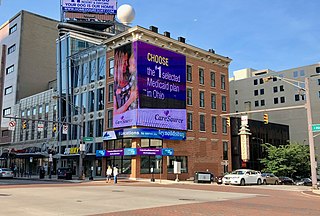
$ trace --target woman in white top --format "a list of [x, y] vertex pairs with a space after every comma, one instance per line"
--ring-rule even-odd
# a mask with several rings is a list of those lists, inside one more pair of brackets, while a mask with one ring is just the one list
[[106, 183], [110, 183], [111, 181], [112, 169], [110, 165], [109, 165], [106, 172]]

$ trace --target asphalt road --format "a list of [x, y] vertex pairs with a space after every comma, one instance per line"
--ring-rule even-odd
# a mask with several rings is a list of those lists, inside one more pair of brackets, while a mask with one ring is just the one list
[[[0, 185], [0, 202], [1, 204], [0, 215], [35, 215], [115, 215], [119, 216], [126, 215], [140, 216], [145, 215], [157, 215], [161, 216], [168, 215], [247, 215], [316, 215], [320, 215], [320, 196], [302, 192], [311, 190], [307, 187], [285, 186], [247, 186], [243, 187], [210, 185], [204, 185], [189, 183], [172, 183], [165, 182], [161, 184], [156, 183], [124, 181], [116, 185], [112, 184], [107, 184], [103, 181], [99, 181], [79, 183], [62, 183], [56, 184], [53, 182], [41, 182], [41, 184]], [[25, 180], [15, 180], [20, 182]]]

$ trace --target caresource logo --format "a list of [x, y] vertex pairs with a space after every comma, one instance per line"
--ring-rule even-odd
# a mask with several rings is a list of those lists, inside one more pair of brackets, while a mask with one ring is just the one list
[[132, 119], [125, 119], [125, 117], [123, 116], [121, 116], [120, 120], [116, 120], [115, 124], [116, 123], [118, 125], [131, 123], [132, 121]]
[[184, 122], [183, 121], [183, 119], [179, 118], [175, 118], [170, 115], [170, 111], [169, 110], [165, 110], [164, 113], [164, 115], [156, 114], [155, 116], [155, 120], [165, 122], [180, 123]]

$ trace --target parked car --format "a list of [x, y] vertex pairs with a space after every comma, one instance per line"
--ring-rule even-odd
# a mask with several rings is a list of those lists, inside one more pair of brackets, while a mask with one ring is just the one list
[[298, 181], [297, 180], [295, 184], [298, 186], [303, 186], [301, 185], [308, 186], [312, 186], [312, 180], [309, 178], [302, 178], [302, 179]]
[[57, 171], [57, 178], [60, 179], [72, 180], [72, 172], [71, 168], [59, 168]]
[[13, 171], [9, 168], [0, 168], [0, 178], [13, 178], [14, 176], [14, 175]]
[[259, 185], [263, 183], [264, 181], [264, 177], [262, 177], [260, 172], [258, 171], [253, 170], [249, 169], [239, 169], [234, 171], [230, 174], [225, 175], [222, 180], [224, 184], [247, 185], [245, 184], [257, 184]]
[[279, 178], [279, 184], [284, 185], [294, 185], [294, 183], [293, 179], [292, 179], [288, 177], [282, 177], [284, 176], [280, 177]]
[[278, 185], [279, 183], [279, 178], [272, 173], [262, 173], [262, 176], [266, 178], [265, 179], [266, 184], [271, 184]]

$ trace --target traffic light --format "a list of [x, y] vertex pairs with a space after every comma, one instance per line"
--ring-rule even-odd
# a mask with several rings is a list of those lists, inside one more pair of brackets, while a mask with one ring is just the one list
[[230, 128], [230, 117], [227, 117], [226, 121], [227, 123], [226, 122], [228, 128], [229, 126]]
[[27, 129], [27, 121], [23, 121], [22, 123], [22, 127], [23, 129]]
[[268, 124], [268, 114], [264, 114], [264, 124]]
[[54, 133], [57, 131], [57, 126], [54, 122], [53, 127], [53, 129], [52, 129]]

